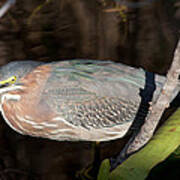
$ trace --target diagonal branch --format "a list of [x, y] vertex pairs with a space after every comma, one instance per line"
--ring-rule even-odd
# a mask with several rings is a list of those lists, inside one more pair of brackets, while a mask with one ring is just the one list
[[153, 135], [155, 129], [165, 109], [165, 108], [169, 107], [169, 104], [172, 98], [172, 94], [173, 94], [175, 88], [177, 88], [179, 82], [180, 66], [180, 41], [179, 41], [176, 49], [174, 54], [174, 58], [171, 66], [169, 71], [168, 72], [166, 81], [157, 100], [150, 108], [150, 113], [147, 117], [144, 124], [141, 129], [139, 133], [135, 138], [133, 142], [129, 147], [127, 151], [128, 155], [129, 154], [137, 150], [148, 142], [148, 141]]
[[0, 9], [0, 19], [3, 15], [4, 17], [4, 15], [9, 9], [9, 8], [15, 4], [16, 0], [8, 0]]
[[153, 135], [153, 134], [162, 115], [166, 107], [167, 108], [168, 107], [175, 89], [179, 88], [178, 87], [179, 82], [180, 66], [180, 39], [179, 41], [175, 51], [173, 61], [171, 66], [167, 74], [167, 78], [159, 96], [156, 101], [152, 104], [149, 110], [149, 113], [145, 120], [145, 122], [142, 126], [138, 134], [133, 134], [133, 135], [120, 154], [115, 161], [116, 162], [112, 162], [112, 168], [114, 168], [119, 164], [123, 162], [129, 155], [135, 152], [144, 146], [150, 139]]

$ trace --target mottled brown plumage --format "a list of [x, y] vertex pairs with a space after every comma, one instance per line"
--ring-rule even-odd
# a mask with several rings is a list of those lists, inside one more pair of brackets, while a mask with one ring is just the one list
[[[17, 76], [17, 81], [13, 84], [8, 84], [7, 81], [1, 81], [1, 82], [7, 82], [0, 88], [2, 109], [1, 110], [6, 121], [12, 128], [22, 134], [59, 140], [76, 140], [103, 141], [120, 138], [124, 136], [129, 129], [134, 120], [138, 116], [140, 122], [147, 113], [149, 100], [155, 100], [165, 79], [157, 74], [153, 84], [152, 80], [148, 83], [146, 73], [142, 70], [111, 62], [96, 61], [88, 60], [75, 60], [69, 61], [55, 62], [46, 64], [41, 64], [37, 62], [15, 62], [1, 68], [0, 72], [1, 76], [1, 80], [4, 80], [12, 76]], [[144, 94], [140, 92], [145, 88]]]

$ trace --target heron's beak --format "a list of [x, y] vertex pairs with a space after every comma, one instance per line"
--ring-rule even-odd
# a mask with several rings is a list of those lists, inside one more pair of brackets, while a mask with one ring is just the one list
[[9, 83], [4, 83], [0, 82], [0, 88], [8, 87], [9, 85]]

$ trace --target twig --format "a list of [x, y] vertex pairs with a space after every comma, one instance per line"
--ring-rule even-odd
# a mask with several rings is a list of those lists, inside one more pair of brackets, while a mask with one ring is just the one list
[[4, 6], [0, 8], [0, 18], [8, 11], [11, 6], [15, 4], [16, 0], [9, 0], [3, 5]]
[[134, 134], [124, 148], [120, 154], [116, 159], [115, 162], [112, 162], [113, 167], [111, 168], [114, 168], [119, 164], [123, 162], [129, 155], [135, 152], [144, 146], [150, 139], [153, 135], [153, 134], [162, 115], [166, 107], [167, 108], [168, 107], [170, 102], [172, 98], [172, 95], [174, 91], [177, 87], [179, 83], [180, 65], [180, 39], [179, 41], [175, 51], [173, 61], [171, 66], [167, 74], [167, 77], [164, 85], [159, 96], [156, 101], [152, 104], [149, 110], [150, 111], [148, 115], [145, 120], [145, 122], [142, 126], [138, 134]]

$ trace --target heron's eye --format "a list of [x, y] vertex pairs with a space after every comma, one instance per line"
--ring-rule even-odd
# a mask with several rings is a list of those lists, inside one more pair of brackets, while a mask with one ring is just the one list
[[9, 83], [14, 84], [15, 83], [17, 79], [16, 76], [13, 76], [9, 78]]
[[16, 76], [13, 76], [11, 79], [11, 81], [16, 81]]

